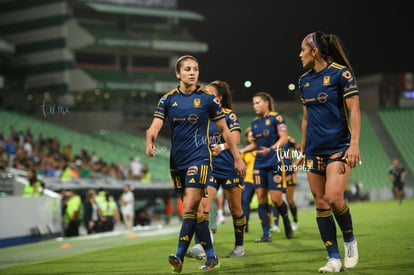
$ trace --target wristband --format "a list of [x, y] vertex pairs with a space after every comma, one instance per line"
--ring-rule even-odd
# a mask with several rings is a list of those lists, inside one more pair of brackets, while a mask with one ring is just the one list
[[219, 146], [222, 152], [223, 151], [225, 150], [225, 147], [224, 142], [223, 144], [219, 144]]

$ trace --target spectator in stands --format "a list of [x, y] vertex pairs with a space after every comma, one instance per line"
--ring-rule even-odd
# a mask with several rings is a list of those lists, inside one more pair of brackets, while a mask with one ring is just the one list
[[139, 178], [141, 183], [150, 183], [152, 179], [152, 175], [150, 171], [149, 170], [149, 166], [146, 164], [145, 163], [142, 167], [141, 171], [140, 176]]
[[258, 211], [263, 233], [261, 238], [254, 241], [258, 243], [265, 242], [271, 242], [272, 238], [270, 234], [270, 224], [269, 220], [270, 214], [270, 208], [268, 202], [268, 194], [269, 194], [273, 205], [277, 207], [278, 211], [282, 217], [285, 231], [285, 236], [289, 239], [293, 238], [293, 232], [288, 214], [287, 206], [283, 199], [283, 193], [286, 189], [286, 185], [283, 179], [284, 167], [282, 157], [282, 147], [287, 143], [288, 137], [288, 129], [283, 117], [275, 111], [273, 99], [268, 93], [260, 92], [254, 95], [252, 100], [254, 112], [258, 115], [251, 123], [252, 135], [252, 143], [241, 149], [242, 153], [247, 152], [252, 150], [256, 150], [256, 154], [254, 166], [254, 176], [255, 190], [258, 200]]
[[133, 179], [138, 179], [140, 178], [141, 168], [142, 170], [142, 165], [139, 157], [137, 156], [135, 157], [130, 159], [130, 178]]
[[75, 190], [70, 190], [72, 191], [67, 191], [68, 195], [68, 198], [66, 202], [66, 207], [64, 216], [65, 232], [65, 236], [68, 237], [79, 236], [79, 228], [81, 221], [81, 210], [82, 204], [81, 197], [77, 194]]
[[99, 203], [99, 212], [100, 220], [102, 223], [102, 231], [104, 232], [109, 231], [113, 231], [116, 223], [120, 223], [120, 216], [118, 208], [110, 193], [106, 191], [105, 195], [105, 199], [103, 202]]
[[39, 197], [41, 194], [42, 196], [42, 182], [37, 178], [37, 174], [35, 170], [33, 169], [31, 169], [27, 171], [28, 181], [24, 188], [23, 195], [23, 197]]
[[13, 163], [14, 159], [16, 156], [16, 143], [13, 139], [12, 136], [8, 136], [6, 139], [5, 149], [9, 162], [8, 160], [8, 165], [11, 167]]
[[[216, 125], [212, 124], [209, 130], [209, 138], [213, 153], [213, 165], [212, 178], [208, 182], [207, 189], [208, 197], [202, 199], [198, 215], [201, 216], [209, 214], [212, 205], [219, 188], [222, 189], [226, 197], [232, 217], [235, 241], [234, 247], [228, 257], [241, 257], [245, 255], [244, 244], [244, 235], [246, 220], [242, 206], [242, 193], [243, 179], [238, 173], [233, 165], [234, 159], [228, 145], [228, 139], [224, 139], [220, 133]], [[237, 114], [233, 111], [233, 107], [230, 87], [227, 82], [221, 81], [214, 81], [206, 86], [207, 90], [217, 97], [222, 105], [226, 123], [231, 133], [230, 139], [238, 146], [240, 143], [240, 135], [241, 129]], [[189, 249], [189, 255], [199, 257], [206, 254], [198, 241], [200, 237], [196, 231], [196, 245]], [[224, 203], [221, 204], [221, 215], [223, 215], [223, 209]], [[220, 206], [218, 208], [220, 212]]]
[[129, 184], [125, 184], [123, 188], [123, 192], [120, 197], [119, 202], [121, 206], [121, 211], [125, 227], [128, 230], [132, 230], [132, 229], [134, 225], [135, 203], [135, 198], [133, 192], [131, 191], [131, 187]]
[[398, 202], [399, 206], [401, 204], [404, 196], [404, 183], [408, 172], [404, 167], [400, 166], [399, 161], [398, 159], [394, 158], [392, 161], [392, 166], [388, 172], [388, 177], [392, 182], [393, 183], [392, 190], [394, 197]]
[[204, 89], [197, 86], [199, 71], [198, 61], [192, 56], [187, 55], [179, 58], [176, 63], [176, 76], [179, 80], [179, 86], [163, 96], [159, 101], [152, 123], [146, 133], [146, 154], [152, 158], [156, 152], [155, 141], [166, 119], [169, 120], [172, 131], [171, 160], [171, 177], [174, 182], [175, 191], [182, 197], [184, 206], [184, 218], [179, 237], [178, 248], [176, 254], [170, 255], [168, 259], [173, 272], [181, 272], [184, 256], [190, 243], [197, 224], [198, 236], [205, 244], [204, 249], [207, 255], [207, 261], [200, 269], [207, 270], [219, 267], [219, 262], [214, 251], [208, 226], [208, 214], [197, 219], [197, 211], [201, 200], [205, 193], [206, 184], [210, 174], [211, 152], [207, 141], [209, 124], [211, 121], [215, 122], [221, 134], [228, 143], [228, 147], [231, 151], [235, 160], [235, 167], [242, 177], [245, 172], [245, 166], [239, 155], [235, 144], [228, 129], [220, 103], [216, 98]]
[[69, 165], [69, 161], [67, 160], [63, 160], [63, 166], [61, 170], [62, 171], [61, 174], [60, 178], [62, 182], [64, 182], [71, 181], [73, 177], [72, 171], [72, 167]]
[[317, 223], [322, 240], [328, 253], [328, 261], [325, 266], [320, 268], [318, 272], [340, 272], [342, 264], [337, 241], [335, 219], [341, 229], [345, 247], [345, 255], [344, 264], [345, 268], [354, 268], [358, 262], [358, 255], [357, 242], [353, 232], [352, 220], [349, 208], [344, 200], [344, 192], [350, 172], [360, 161], [359, 141], [360, 131], [360, 116], [359, 93], [355, 78], [348, 58], [345, 53], [342, 42], [338, 36], [317, 31], [309, 34], [302, 40], [301, 49], [299, 56], [303, 65], [308, 71], [299, 78], [299, 85], [303, 107], [302, 134], [301, 148], [306, 156], [305, 161], [310, 188], [315, 200]]
[[[256, 154], [255, 150], [242, 153], [241, 156], [246, 166], [246, 174], [244, 178], [244, 183], [242, 195], [242, 203], [243, 211], [246, 217], [246, 225], [245, 232], [248, 232], [248, 225], [250, 213], [250, 205], [253, 197], [255, 193], [255, 189], [253, 177], [253, 172], [254, 162]], [[248, 127], [245, 132], [245, 139], [248, 144], [252, 143], [253, 139], [252, 131], [250, 127]]]
[[99, 218], [99, 208], [97, 203], [96, 202], [95, 197], [96, 199], [96, 194], [95, 190], [91, 189], [90, 189], [87, 194], [86, 200], [84, 204], [84, 211], [83, 215], [84, 225], [87, 231], [87, 234], [90, 234], [101, 231], [100, 228], [101, 228]]

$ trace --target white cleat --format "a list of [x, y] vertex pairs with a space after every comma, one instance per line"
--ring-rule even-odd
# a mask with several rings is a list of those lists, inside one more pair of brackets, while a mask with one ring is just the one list
[[345, 268], [353, 268], [357, 265], [359, 257], [358, 253], [357, 242], [355, 238], [353, 241], [349, 242], [344, 242], [345, 251], [345, 255], [344, 264]]
[[342, 264], [340, 259], [334, 258], [329, 258], [328, 261], [325, 266], [324, 266], [318, 269], [319, 273], [329, 273], [340, 272], [342, 267]]
[[299, 228], [299, 223], [297, 222], [293, 222], [292, 226], [292, 230], [295, 231]]
[[279, 226], [274, 225], [272, 229], [270, 230], [276, 233], [279, 233], [280, 231], [280, 230]]

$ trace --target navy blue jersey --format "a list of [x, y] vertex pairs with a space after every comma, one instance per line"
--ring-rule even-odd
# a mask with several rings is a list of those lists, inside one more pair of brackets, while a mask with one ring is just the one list
[[[257, 117], [252, 121], [251, 126], [252, 131], [253, 139], [256, 143], [257, 150], [260, 150], [261, 147], [266, 147], [268, 148], [275, 144], [280, 137], [279, 135], [279, 131], [287, 131], [287, 126], [282, 115], [281, 115], [276, 112], [270, 112], [268, 115], [262, 118], [261, 117]], [[280, 155], [278, 157], [278, 152], [274, 150], [270, 150], [270, 153], [262, 156], [256, 155], [254, 169], [257, 169], [271, 167], [277, 167], [280, 163], [281, 160]]]
[[350, 131], [348, 125], [348, 111], [345, 102], [346, 98], [359, 94], [355, 79], [348, 68], [334, 62], [320, 72], [311, 70], [303, 75], [299, 80], [299, 85], [302, 94], [301, 98], [302, 102], [307, 108], [308, 120], [306, 135], [305, 154], [314, 154], [318, 155], [335, 153], [342, 148], [349, 146], [350, 138]]
[[[222, 150], [218, 156], [213, 156], [213, 168], [212, 175], [217, 178], [229, 178], [238, 177], [234, 165], [234, 159], [232, 154], [230, 150]], [[237, 116], [232, 110], [223, 108], [227, 125], [230, 131], [237, 131], [241, 132], [240, 124]], [[213, 124], [212, 122], [209, 133], [211, 145], [216, 144], [220, 144], [225, 143], [225, 141], [217, 127], [214, 122]]]
[[166, 94], [160, 99], [157, 107], [154, 113], [154, 118], [158, 118], [163, 120], [168, 119], [172, 130], [171, 143], [171, 151], [170, 164], [172, 169], [185, 169], [192, 165], [208, 160], [210, 164], [212, 155], [210, 148], [208, 136], [211, 120], [214, 121], [224, 118], [224, 114], [219, 100], [213, 95], [203, 88], [197, 87], [197, 89], [189, 94], [182, 93], [177, 87]]

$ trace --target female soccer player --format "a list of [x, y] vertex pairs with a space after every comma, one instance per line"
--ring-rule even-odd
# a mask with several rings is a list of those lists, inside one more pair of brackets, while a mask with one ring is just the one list
[[199, 71], [198, 61], [192, 56], [186, 55], [179, 58], [176, 63], [176, 76], [179, 81], [179, 86], [164, 95], [159, 101], [155, 111], [152, 123], [146, 133], [146, 154], [150, 157], [154, 157], [156, 150], [155, 141], [166, 119], [168, 119], [172, 130], [171, 139], [171, 149], [170, 162], [171, 174], [176, 192], [182, 197], [184, 210], [184, 217], [179, 236], [177, 253], [167, 257], [173, 273], [181, 273], [184, 257], [196, 228], [196, 224], [201, 223], [198, 227], [198, 235], [203, 242], [207, 257], [206, 263], [200, 269], [207, 270], [219, 267], [219, 262], [212, 245], [208, 225], [204, 220], [208, 220], [208, 215], [197, 218], [197, 212], [201, 200], [205, 195], [206, 185], [211, 173], [212, 152], [210, 146], [208, 137], [210, 121], [214, 121], [220, 133], [224, 138], [233, 156], [235, 169], [242, 177], [245, 173], [245, 166], [238, 153], [236, 145], [231, 137], [219, 100], [213, 95], [204, 89], [197, 86]]
[[[208, 197], [202, 200], [202, 208], [205, 213], [209, 213], [213, 198], [216, 194], [219, 187], [221, 186], [227, 199], [232, 217], [235, 237], [235, 247], [227, 257], [239, 257], [244, 256], [245, 252], [243, 245], [246, 220], [242, 207], [242, 195], [243, 177], [239, 175], [233, 166], [234, 158], [229, 150], [228, 140], [223, 138], [215, 124], [210, 127], [210, 141], [213, 152], [213, 172], [212, 170], [213, 179], [208, 184]], [[232, 99], [228, 83], [223, 81], [215, 81], [206, 86], [206, 89], [216, 96], [220, 101], [224, 112], [227, 125], [231, 133], [231, 138], [236, 145], [240, 144], [240, 135], [241, 129], [237, 115], [232, 110]]]
[[260, 92], [253, 97], [253, 106], [254, 110], [258, 116], [252, 121], [251, 126], [253, 137], [252, 143], [240, 150], [241, 154], [242, 153], [256, 149], [256, 155], [253, 174], [254, 178], [255, 188], [259, 203], [258, 210], [263, 232], [263, 236], [254, 242], [271, 242], [270, 227], [269, 216], [270, 218], [270, 211], [268, 201], [268, 191], [273, 204], [277, 207], [279, 212], [283, 219], [285, 230], [285, 234], [288, 239], [293, 238], [293, 233], [290, 221], [288, 217], [287, 206], [283, 199], [283, 192], [287, 189], [282, 179], [283, 165], [282, 147], [287, 143], [288, 135], [288, 130], [285, 122], [283, 116], [274, 111], [273, 103], [273, 99], [268, 93]]
[[[344, 193], [350, 172], [360, 161], [359, 143], [360, 129], [360, 118], [359, 93], [353, 73], [342, 43], [339, 37], [333, 34], [326, 34], [319, 31], [306, 35], [301, 44], [300, 57], [303, 67], [310, 70], [300, 77], [299, 82], [303, 107], [302, 134], [301, 147], [305, 155], [305, 163], [310, 188], [315, 200], [317, 223], [322, 240], [327, 250], [329, 259], [326, 265], [320, 268], [318, 272], [339, 272], [342, 267], [337, 241], [335, 219], [341, 228], [345, 247], [344, 267], [349, 268], [355, 267], [358, 261], [357, 241], [354, 236], [350, 211], [344, 200]], [[350, 128], [348, 128], [348, 120], [350, 120]]]

